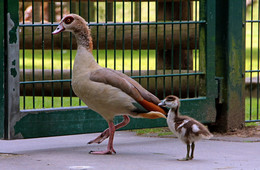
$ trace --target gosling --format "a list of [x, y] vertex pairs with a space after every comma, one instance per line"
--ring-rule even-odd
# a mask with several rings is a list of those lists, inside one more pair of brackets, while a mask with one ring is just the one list
[[[187, 145], [187, 152], [186, 157], [182, 159], [177, 159], [180, 161], [185, 161], [192, 160], [194, 157], [195, 142], [201, 139], [209, 139], [213, 137], [213, 136], [206, 127], [196, 120], [190, 117], [186, 116], [181, 116], [179, 112], [180, 104], [179, 98], [173, 95], [169, 95], [160, 103], [157, 105], [170, 108], [169, 113], [168, 111], [167, 123], [170, 130], [183, 142]], [[190, 152], [190, 147], [191, 149], [191, 154], [189, 154]]]

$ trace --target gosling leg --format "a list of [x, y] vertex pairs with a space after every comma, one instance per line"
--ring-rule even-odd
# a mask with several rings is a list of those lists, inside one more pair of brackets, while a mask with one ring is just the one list
[[192, 142], [191, 147], [191, 155], [189, 159], [192, 160], [194, 158], [194, 154], [195, 144], [196, 143]]
[[190, 150], [190, 145], [191, 144], [187, 143], [187, 152], [186, 157], [182, 159], [178, 159], [178, 161], [186, 161], [190, 160], [189, 156]]

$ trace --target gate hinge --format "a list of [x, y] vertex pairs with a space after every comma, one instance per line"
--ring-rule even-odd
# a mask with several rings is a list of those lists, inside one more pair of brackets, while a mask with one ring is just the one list
[[217, 94], [216, 99], [218, 100], [216, 100], [218, 104], [224, 103], [223, 102], [223, 92], [222, 94], [223, 88], [223, 79], [225, 78], [221, 77], [215, 77], [216, 82], [217, 86]]

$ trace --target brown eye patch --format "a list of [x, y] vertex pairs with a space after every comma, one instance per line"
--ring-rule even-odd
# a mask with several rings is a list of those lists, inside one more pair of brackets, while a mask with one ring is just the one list
[[166, 100], [169, 101], [174, 101], [175, 99], [176, 98], [172, 96], [168, 96]]
[[70, 16], [69, 15], [66, 19], [65, 17], [65, 21], [64, 19], [65, 24], [69, 24], [73, 22], [74, 20], [74, 18]]

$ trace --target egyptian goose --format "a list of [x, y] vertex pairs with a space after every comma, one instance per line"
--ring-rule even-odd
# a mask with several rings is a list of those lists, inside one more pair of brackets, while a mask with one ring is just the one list
[[[75, 14], [69, 14], [63, 18], [56, 29], [52, 34], [57, 34], [63, 31], [68, 31], [74, 33], [77, 43], [77, 52], [74, 63], [72, 78], [72, 87], [74, 92], [88, 107], [101, 115], [108, 123], [109, 128], [107, 129], [96, 138], [87, 143], [89, 144], [96, 143], [100, 143], [104, 140], [109, 137], [109, 140], [107, 150], [103, 151], [89, 151], [93, 154], [109, 154], [116, 153], [113, 146], [114, 131], [127, 125], [130, 120], [129, 115], [133, 117], [154, 119], [159, 118], [165, 118], [166, 113], [164, 109], [158, 106], [160, 100], [145, 89], [133, 79], [122, 73], [111, 69], [101, 67], [95, 60], [92, 54], [93, 45], [90, 31], [85, 20], [81, 17]], [[123, 115], [124, 119], [121, 123], [114, 125], [113, 120], [116, 115]]]
[[[209, 139], [214, 136], [208, 131], [206, 127], [196, 120], [192, 118], [187, 116], [183, 116], [179, 115], [180, 102], [178, 97], [172, 95], [168, 95], [160, 104], [159, 102], [159, 106], [161, 106], [170, 108], [167, 118], [167, 123], [169, 127], [170, 130], [175, 134], [176, 134], [179, 139], [187, 145], [187, 152], [186, 157], [182, 159], [177, 159], [180, 160], [192, 160], [194, 156], [194, 154], [195, 142], [203, 138], [204, 139]], [[191, 146], [191, 155], [189, 155], [190, 149]]]

